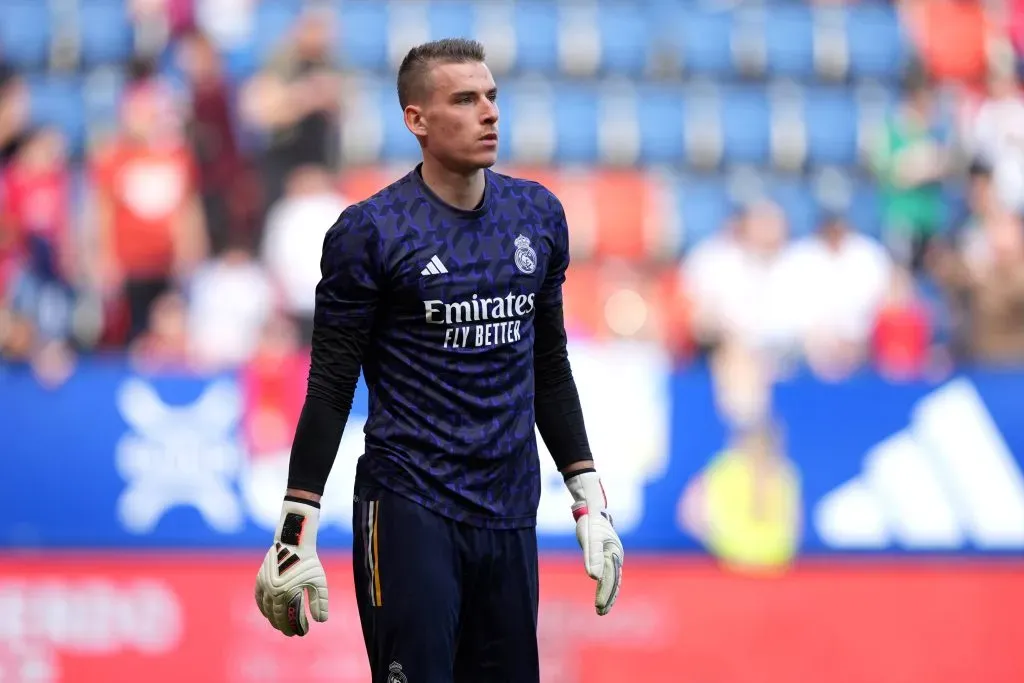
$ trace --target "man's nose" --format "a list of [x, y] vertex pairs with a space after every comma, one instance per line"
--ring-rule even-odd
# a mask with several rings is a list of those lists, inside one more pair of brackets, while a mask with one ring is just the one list
[[482, 115], [482, 122], [489, 125], [490, 125], [498, 121], [498, 109], [496, 103], [486, 99]]

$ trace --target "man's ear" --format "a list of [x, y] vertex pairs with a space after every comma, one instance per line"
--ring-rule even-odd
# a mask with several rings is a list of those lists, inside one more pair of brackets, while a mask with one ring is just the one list
[[423, 116], [422, 109], [416, 105], [407, 105], [404, 111], [404, 120], [407, 127], [415, 136], [423, 137], [427, 135], [427, 126]]

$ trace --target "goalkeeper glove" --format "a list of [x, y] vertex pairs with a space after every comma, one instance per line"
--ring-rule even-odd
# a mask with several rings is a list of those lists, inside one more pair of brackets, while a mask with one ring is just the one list
[[325, 572], [316, 552], [317, 531], [320, 511], [317, 503], [292, 497], [285, 497], [273, 545], [269, 550], [257, 575], [255, 598], [261, 612], [273, 627], [290, 637], [295, 635], [304, 636], [310, 630], [305, 608], [306, 598], [314, 621], [325, 622], [328, 617], [328, 592]]
[[587, 574], [597, 582], [595, 605], [598, 615], [605, 615], [610, 611], [618, 595], [621, 584], [623, 558], [624, 553], [622, 544], [613, 526], [612, 519], [607, 510], [607, 498], [598, 474], [593, 468], [569, 473], [564, 481], [573, 498], [572, 512], [576, 521], [576, 536], [584, 555], [584, 564]]

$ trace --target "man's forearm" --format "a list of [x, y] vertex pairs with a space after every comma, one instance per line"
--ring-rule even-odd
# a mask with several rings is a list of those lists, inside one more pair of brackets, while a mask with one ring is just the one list
[[535, 400], [536, 420], [538, 430], [559, 470], [564, 474], [580, 469], [594, 466], [578, 392], [565, 358], [565, 367], [556, 376], [556, 381], [547, 380], [537, 387]]
[[366, 332], [360, 331], [331, 329], [317, 326], [313, 333], [310, 371], [306, 397], [298, 422], [290, 456], [287, 489], [287, 495], [314, 501], [319, 501], [334, 463], [351, 409], [366, 341]]

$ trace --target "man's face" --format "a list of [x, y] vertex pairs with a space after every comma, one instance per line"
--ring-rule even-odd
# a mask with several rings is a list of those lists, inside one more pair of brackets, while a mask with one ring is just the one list
[[[464, 63], [440, 63], [433, 66], [429, 73], [425, 99], [421, 105], [410, 105], [409, 109], [418, 109], [420, 125], [412, 132], [424, 131], [426, 151], [453, 170], [469, 171], [492, 166], [496, 163], [498, 150], [498, 109], [495, 103], [497, 92], [494, 80], [487, 66], [480, 62]], [[411, 115], [407, 109], [407, 122]]]

